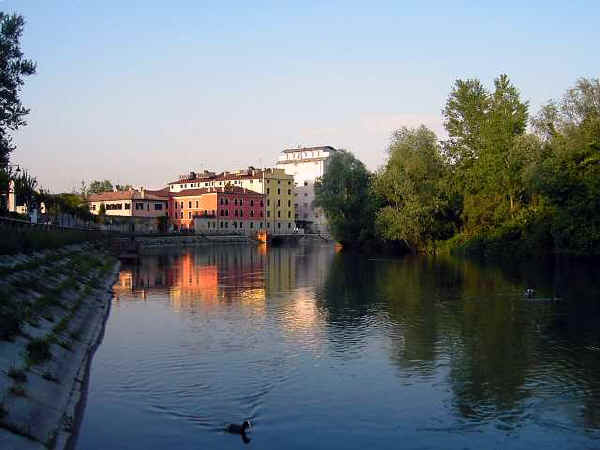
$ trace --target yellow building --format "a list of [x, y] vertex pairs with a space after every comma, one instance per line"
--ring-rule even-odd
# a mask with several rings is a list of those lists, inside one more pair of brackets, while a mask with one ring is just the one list
[[294, 179], [293, 175], [286, 174], [284, 169], [278, 168], [257, 169], [250, 167], [240, 170], [223, 172], [219, 174], [214, 174], [210, 172], [199, 173], [191, 172], [187, 175], [180, 176], [178, 180], [168, 184], [170, 192], [177, 192], [190, 187], [200, 188], [207, 187], [223, 187], [228, 185], [241, 187], [265, 195], [265, 218], [267, 230], [273, 234], [283, 234], [292, 233], [296, 230], [294, 196]]

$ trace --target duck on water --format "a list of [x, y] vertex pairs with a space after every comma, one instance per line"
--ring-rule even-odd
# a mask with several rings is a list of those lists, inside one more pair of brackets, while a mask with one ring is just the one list
[[251, 431], [252, 427], [249, 420], [245, 420], [242, 424], [230, 424], [226, 427], [225, 431], [232, 434], [236, 434], [241, 435], [242, 439], [245, 443], [249, 443], [250, 439], [246, 433]]

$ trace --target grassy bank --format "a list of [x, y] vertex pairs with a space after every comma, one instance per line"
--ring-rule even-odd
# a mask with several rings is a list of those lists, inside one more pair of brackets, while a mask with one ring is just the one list
[[13, 227], [0, 226], [0, 255], [23, 253], [29, 253], [42, 250], [51, 249], [57, 249], [67, 245], [88, 242], [97, 242], [105, 239], [103, 233], [96, 231], [46, 229], [31, 227], [13, 228]]
[[97, 326], [98, 319], [106, 309], [107, 280], [111, 279], [116, 262], [115, 258], [89, 243], [64, 247], [55, 251], [32, 255], [20, 255], [13, 258], [17, 263], [0, 267], [0, 342], [0, 427], [16, 439], [23, 437], [51, 448], [55, 445], [57, 432], [73, 418], [64, 416], [59, 405], [48, 410], [44, 399], [49, 395], [57, 396], [63, 405], [67, 403], [65, 399], [71, 395], [75, 376], [90, 345], [91, 333]]

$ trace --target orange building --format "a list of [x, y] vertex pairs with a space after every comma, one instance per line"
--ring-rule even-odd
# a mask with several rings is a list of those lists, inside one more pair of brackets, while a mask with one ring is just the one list
[[[258, 224], [263, 221], [264, 211], [264, 195], [247, 189], [235, 186], [214, 187], [204, 188], [187, 189], [176, 192], [170, 192], [169, 197], [168, 212], [172, 224], [179, 229], [194, 229], [194, 219], [199, 217], [208, 219], [205, 224], [215, 229], [229, 228], [231, 222], [231, 228], [243, 227], [242, 222], [254, 221]], [[232, 227], [234, 222], [236, 226]]]

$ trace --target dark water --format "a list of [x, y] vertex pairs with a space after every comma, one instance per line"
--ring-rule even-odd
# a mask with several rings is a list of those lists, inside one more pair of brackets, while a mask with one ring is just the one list
[[[224, 424], [250, 418], [255, 426], [247, 448], [268, 449], [393, 449], [600, 448], [600, 273], [591, 265], [536, 261], [502, 268], [443, 258], [376, 259], [336, 253], [330, 246], [267, 249], [242, 246], [225, 246], [144, 257], [140, 266], [122, 269], [103, 343], [93, 361], [88, 402], [78, 444], [78, 449], [229, 449], [246, 447], [239, 437], [222, 432]], [[540, 299], [561, 295], [563, 302], [525, 301], [521, 294], [526, 287], [534, 287]]]

